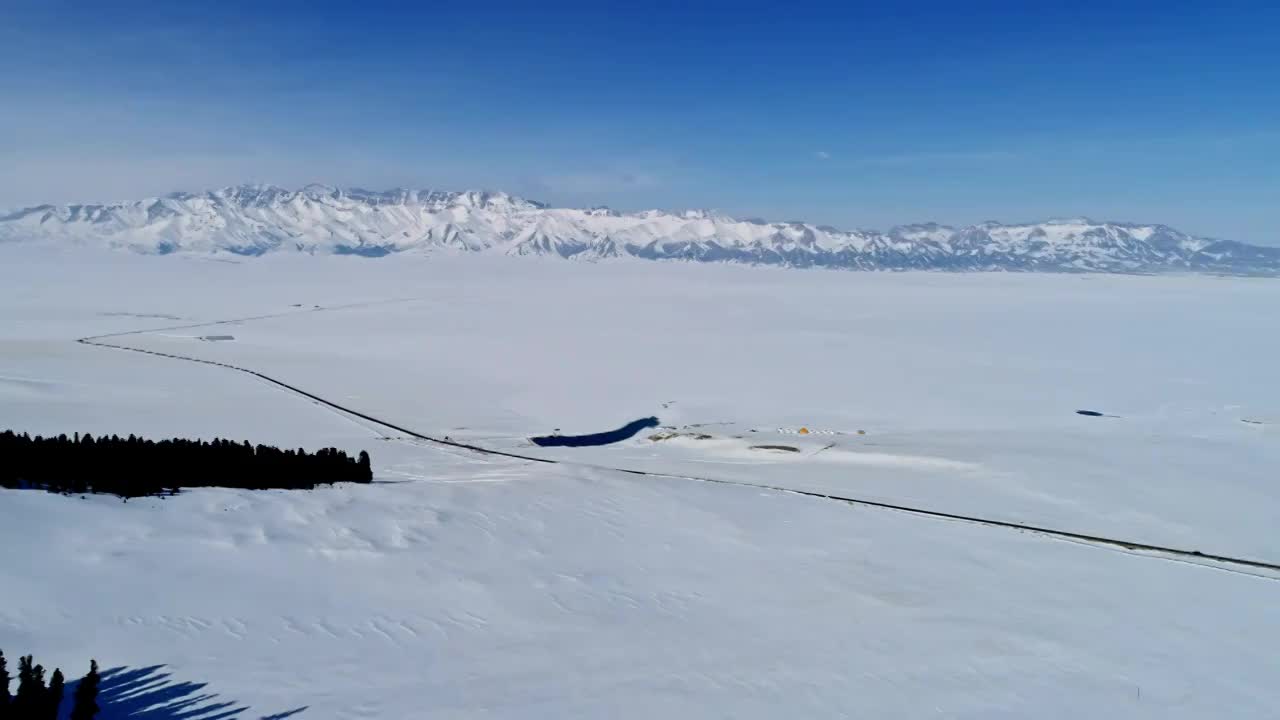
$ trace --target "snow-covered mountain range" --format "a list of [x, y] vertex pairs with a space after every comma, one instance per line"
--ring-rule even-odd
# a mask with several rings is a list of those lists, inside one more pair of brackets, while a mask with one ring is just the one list
[[608, 209], [554, 208], [499, 192], [396, 190], [381, 192], [311, 185], [296, 191], [261, 185], [243, 185], [198, 194], [180, 193], [122, 204], [39, 206], [0, 214], [0, 241], [98, 246], [151, 254], [184, 252], [258, 255], [275, 251], [369, 255], [443, 250], [590, 259], [624, 257], [874, 270], [930, 269], [959, 271], [1142, 272], [1192, 271], [1237, 274], [1280, 275], [1280, 249], [1192, 236], [1163, 225], [1099, 222], [1081, 218], [1022, 224], [984, 223], [961, 228], [930, 224], [898, 226], [887, 231], [848, 231], [805, 223], [737, 219], [709, 211], [619, 213]]

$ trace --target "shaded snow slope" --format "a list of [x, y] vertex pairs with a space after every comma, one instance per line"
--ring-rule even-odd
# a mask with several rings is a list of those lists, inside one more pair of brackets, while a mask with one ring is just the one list
[[378, 256], [407, 251], [452, 251], [590, 259], [621, 257], [873, 270], [902, 269], [1136, 272], [1193, 271], [1238, 274], [1280, 274], [1280, 249], [1190, 236], [1169, 227], [1075, 219], [1013, 225], [990, 223], [955, 229], [934, 224], [901, 226], [887, 231], [846, 231], [799, 222], [773, 223], [736, 219], [711, 211], [621, 213], [603, 209], [553, 208], [498, 192], [371, 191], [313, 186], [294, 191], [271, 186], [245, 185], [197, 194], [181, 193], [134, 202], [105, 205], [41, 206], [0, 214], [0, 241], [64, 243], [124, 249], [142, 253], [198, 252], [258, 255], [274, 251]]

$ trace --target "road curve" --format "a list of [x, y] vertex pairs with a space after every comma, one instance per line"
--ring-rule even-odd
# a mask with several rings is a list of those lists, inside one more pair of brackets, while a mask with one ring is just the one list
[[[894, 511], [941, 520], [956, 521], [1014, 530], [1145, 554], [1139, 556], [1187, 562], [1234, 572], [1228, 566], [1280, 572], [1280, 563], [1164, 546], [980, 517], [866, 499], [728, 479], [673, 474], [569, 462], [498, 450], [424, 434], [343, 405], [252, 369], [205, 359], [120, 345], [103, 341], [108, 338], [174, 329], [185, 329], [281, 316], [296, 313], [277, 313], [236, 319], [124, 332], [79, 338], [76, 342], [84, 345], [145, 354], [224, 368], [250, 375], [330, 408], [424, 441], [485, 455], [503, 457], [545, 464], [567, 465], [614, 471], [637, 476], [676, 479], [761, 489], [841, 502], [849, 504]], [[319, 307], [312, 311], [346, 308], [354, 305]], [[1256, 575], [1273, 581], [1280, 578], [1268, 575]]]

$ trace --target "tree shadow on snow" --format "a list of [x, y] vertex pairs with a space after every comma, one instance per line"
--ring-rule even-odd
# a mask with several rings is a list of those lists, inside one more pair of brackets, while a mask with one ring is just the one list
[[[95, 720], [248, 720], [249, 707], [221, 699], [217, 694], [204, 691], [208, 683], [181, 682], [173, 680], [171, 673], [163, 671], [166, 666], [157, 665], [143, 668], [112, 668], [102, 672], [98, 697], [99, 712]], [[60, 720], [68, 720], [76, 687], [78, 681], [68, 682], [59, 714]], [[303, 712], [308, 706], [303, 706], [288, 711], [259, 717], [259, 720], [282, 720]]]

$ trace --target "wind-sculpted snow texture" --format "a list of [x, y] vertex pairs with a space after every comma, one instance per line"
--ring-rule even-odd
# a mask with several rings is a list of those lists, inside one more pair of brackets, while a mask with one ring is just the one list
[[1280, 249], [1192, 236], [1164, 225], [1101, 222], [1080, 218], [1021, 224], [984, 223], [960, 228], [929, 223], [894, 227], [886, 232], [862, 230], [848, 231], [806, 223], [737, 219], [706, 210], [621, 213], [606, 209], [554, 208], [499, 192], [399, 190], [379, 192], [312, 185], [296, 191], [272, 186], [245, 185], [197, 194], [181, 193], [121, 204], [41, 206], [0, 214], [0, 241], [84, 245], [155, 254], [181, 252], [250, 255], [286, 252], [382, 256], [409, 251], [451, 251], [595, 260], [616, 257], [868, 270], [1023, 271], [1062, 272], [1202, 272], [1247, 275], [1280, 275]]
[[[376, 259], [283, 254], [248, 260], [194, 253], [168, 257], [17, 244], [0, 249], [0, 425], [33, 433], [245, 438], [280, 447], [369, 449], [374, 480], [294, 492], [199, 487], [170, 497], [71, 496], [0, 488], [0, 648], [67, 671], [96, 656], [103, 669], [101, 719], [295, 717], [299, 720], [606, 718], [989, 718], [1179, 720], [1276, 718], [1276, 571], [1214, 562], [1208, 553], [1279, 563], [1280, 386], [1273, 381], [1280, 340], [1271, 328], [1280, 282], [1248, 278], [992, 273], [812, 273], [725, 264], [614, 262], [591, 266], [470, 253]], [[530, 437], [606, 429], [647, 414], [671, 427], [600, 447], [538, 448]], [[950, 519], [955, 514], [1204, 552], [1201, 559]], [[815, 495], [863, 498], [883, 505], [838, 503]], [[461, 444], [513, 453], [480, 455]], [[404, 429], [457, 443], [429, 443]]]

